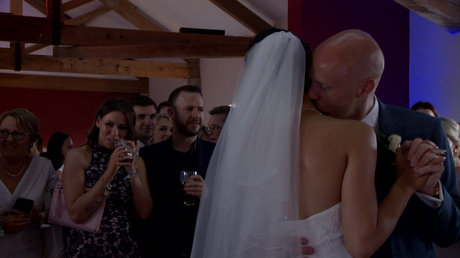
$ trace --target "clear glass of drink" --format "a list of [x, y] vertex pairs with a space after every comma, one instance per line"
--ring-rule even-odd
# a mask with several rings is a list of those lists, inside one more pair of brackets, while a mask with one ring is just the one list
[[[181, 171], [180, 174], [180, 180], [182, 185], [185, 185], [187, 182], [192, 181], [194, 180], [189, 178], [192, 177], [190, 176], [197, 175], [197, 171]], [[192, 195], [190, 195], [184, 192], [184, 194], [182, 198], [182, 205], [189, 206], [195, 205], [196, 198]]]
[[[138, 173], [133, 173], [130, 168], [131, 162], [132, 164], [132, 159], [127, 159], [122, 162], [126, 162], [130, 163], [129, 165], [125, 166], [125, 168], [128, 174], [124, 179], [127, 180], [138, 175]], [[131, 148], [128, 141], [125, 139], [121, 139], [123, 140], [116, 140], [115, 143], [115, 147], [125, 146], [125, 150], [131, 150]], [[132, 152], [128, 152], [126, 155], [130, 157], [134, 156]]]

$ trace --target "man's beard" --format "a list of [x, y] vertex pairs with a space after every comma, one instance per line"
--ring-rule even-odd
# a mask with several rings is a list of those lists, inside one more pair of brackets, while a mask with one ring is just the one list
[[176, 120], [174, 120], [176, 127], [179, 133], [187, 137], [197, 136], [195, 135], [197, 135], [199, 131], [201, 126], [201, 122], [200, 121], [200, 126], [196, 131], [192, 131], [192, 130], [187, 128], [187, 124], [190, 122], [197, 122], [200, 120], [190, 120], [185, 123], [185, 124], [180, 121]]

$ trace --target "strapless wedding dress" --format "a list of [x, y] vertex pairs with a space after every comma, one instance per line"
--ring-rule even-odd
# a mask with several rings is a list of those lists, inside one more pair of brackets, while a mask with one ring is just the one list
[[308, 257], [312, 257], [323, 258], [327, 257], [340, 258], [346, 258], [351, 257], [347, 252], [343, 236], [342, 220], [341, 215], [341, 203], [340, 203], [326, 210], [312, 216], [304, 220], [294, 221], [289, 222], [291, 229], [294, 225], [296, 231], [295, 235], [304, 237], [308, 239], [308, 245], [315, 249], [314, 255], [308, 255]]

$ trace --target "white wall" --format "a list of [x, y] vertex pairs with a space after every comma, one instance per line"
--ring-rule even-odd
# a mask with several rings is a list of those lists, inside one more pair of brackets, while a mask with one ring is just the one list
[[410, 15], [410, 70], [409, 76], [410, 86], [410, 106], [419, 101], [427, 101], [433, 104], [436, 108], [440, 116], [448, 117], [460, 122], [460, 32], [455, 34], [451, 34], [445, 29], [438, 26], [434, 23], [412, 12]]

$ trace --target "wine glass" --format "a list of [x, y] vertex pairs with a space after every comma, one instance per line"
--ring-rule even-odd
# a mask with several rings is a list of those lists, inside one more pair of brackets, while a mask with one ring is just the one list
[[[185, 185], [187, 182], [192, 181], [194, 180], [189, 178], [192, 177], [190, 176], [197, 175], [197, 171], [181, 171], [180, 174], [180, 181], [182, 185]], [[190, 206], [195, 205], [195, 196], [184, 193], [184, 195], [182, 198], [182, 204], [186, 206]]]
[[[129, 179], [138, 175], [138, 173], [133, 173], [130, 167], [131, 164], [133, 159], [127, 159], [122, 161], [130, 163], [129, 165], [125, 166], [125, 168], [128, 173], [128, 175], [123, 179], [125, 180], [129, 180]], [[124, 146], [125, 148], [125, 150], [131, 150], [131, 148], [128, 141], [125, 139], [121, 139], [123, 140], [116, 140], [115, 143], [115, 147]], [[127, 154], [126, 152], [126, 156], [132, 157], [133, 155], [133, 153], [132, 152], [128, 152]]]

